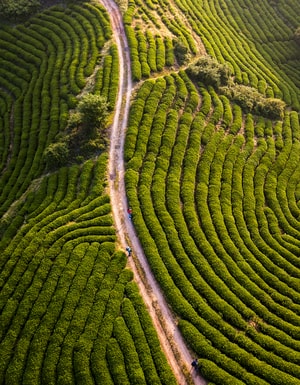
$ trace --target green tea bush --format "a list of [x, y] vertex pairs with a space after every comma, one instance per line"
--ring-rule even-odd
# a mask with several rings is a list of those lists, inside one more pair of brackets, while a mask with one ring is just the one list
[[173, 66], [175, 62], [175, 57], [173, 43], [171, 39], [167, 37], [164, 38], [165, 50], [165, 58], [166, 66]]
[[153, 35], [148, 31], [146, 33], [148, 47], [147, 54], [148, 54], [147, 61], [150, 68], [151, 72], [153, 72], [157, 71], [157, 67], [156, 62], [157, 62], [156, 53], [156, 41]]
[[136, 383], [145, 384], [147, 383], [142, 369], [139, 360], [139, 356], [137, 352], [132, 338], [122, 317], [118, 317], [114, 323], [114, 329], [113, 334], [119, 344], [121, 351], [122, 349], [127, 375], [128, 375], [129, 383]]
[[130, 49], [131, 64], [132, 72], [132, 76], [134, 81], [138, 81], [141, 80], [142, 76], [142, 72], [138, 48], [138, 42], [136, 38], [135, 33], [132, 27], [130, 26], [125, 25], [125, 29]]
[[117, 341], [115, 339], [111, 338], [107, 346], [107, 359], [109, 367], [110, 372], [112, 376], [114, 385], [115, 384], [120, 384], [130, 385], [130, 382], [127, 374], [126, 371], [124, 359], [124, 356]]
[[165, 45], [163, 40], [162, 37], [158, 36], [155, 36], [156, 52], [156, 65], [157, 71], [161, 71], [166, 64], [166, 54]]

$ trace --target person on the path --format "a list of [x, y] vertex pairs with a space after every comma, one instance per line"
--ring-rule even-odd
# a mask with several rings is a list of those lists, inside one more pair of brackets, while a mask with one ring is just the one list
[[127, 209], [128, 217], [130, 219], [132, 219], [132, 209], [130, 208]]
[[192, 362], [191, 364], [193, 368], [197, 369], [198, 367], [198, 360], [196, 357]]
[[130, 256], [132, 251], [132, 250], [128, 245], [126, 248], [127, 253], [128, 251], [128, 256]]

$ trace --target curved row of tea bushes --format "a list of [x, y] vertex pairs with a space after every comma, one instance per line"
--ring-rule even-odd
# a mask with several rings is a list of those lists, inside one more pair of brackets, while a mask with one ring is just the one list
[[134, 81], [138, 81], [141, 80], [142, 76], [142, 72], [141, 65], [139, 57], [138, 45], [138, 41], [137, 41], [134, 29], [129, 25], [128, 26], [125, 22], [125, 27], [126, 35], [127, 37], [130, 50], [131, 67], [132, 73], [132, 77]]
[[[274, 168], [281, 154], [288, 154], [282, 168], [291, 163], [290, 172], [282, 172], [282, 186], [288, 186], [288, 181], [295, 169], [297, 144], [293, 149], [284, 141], [277, 144], [280, 132], [279, 124], [258, 118], [256, 122], [251, 115], [243, 116], [240, 108], [231, 105], [224, 96], [219, 97], [213, 89], [202, 86], [198, 92], [184, 72], [152, 81], [145, 82], [137, 92], [132, 105], [125, 147], [127, 167], [125, 180], [129, 202], [135, 213], [133, 221], [145, 252], [154, 273], [175, 313], [189, 323], [179, 322], [183, 333], [200, 360], [200, 367], [206, 377], [217, 384], [230, 383], [264, 384], [299, 383], [300, 372], [297, 366], [300, 362], [299, 327], [299, 272], [296, 257], [299, 246], [295, 240], [293, 247], [286, 245], [274, 210], [267, 206], [265, 198], [265, 183], [268, 177], [267, 170]], [[277, 206], [285, 213], [279, 196], [275, 196]], [[280, 198], [285, 201], [287, 188], [282, 188]], [[283, 121], [283, 132], [288, 130]], [[298, 120], [294, 119], [296, 129]]]
[[156, 55], [156, 42], [155, 38], [150, 31], [147, 30], [146, 33], [146, 38], [148, 43], [147, 56], [147, 61], [150, 68], [151, 72], [155, 72], [157, 71], [157, 67], [156, 62], [157, 62]]
[[14, 109], [11, 109], [12, 101], [11, 97], [8, 93], [1, 90], [0, 93], [1, 94], [0, 99], [0, 157], [0, 168], [1, 172], [5, 167], [10, 149], [11, 134], [10, 133], [10, 120]]
[[148, 46], [147, 42], [146, 37], [143, 32], [139, 31], [136, 31], [135, 34], [138, 44], [139, 61], [141, 65], [141, 68], [142, 78], [149, 78], [150, 74], [151, 68], [148, 63], [149, 52], [148, 51]]
[[155, 53], [156, 57], [156, 61], [155, 65], [153, 63], [153, 67], [155, 71], [155, 67], [157, 71], [162, 71], [165, 66], [166, 64], [167, 66], [166, 57], [166, 46], [162, 37], [161, 37], [157, 35], [155, 37], [156, 52]]
[[165, 48], [166, 66], [173, 66], [175, 62], [175, 56], [174, 52], [172, 39], [168, 37], [166, 37], [164, 38]]
[[109, 104], [111, 110], [113, 110], [116, 102], [116, 99], [118, 91], [119, 78], [118, 73], [119, 75], [118, 67], [119, 69], [119, 64], [118, 53], [116, 45], [111, 46], [112, 63], [110, 81], [110, 85], [109, 89], [110, 89], [107, 100]]

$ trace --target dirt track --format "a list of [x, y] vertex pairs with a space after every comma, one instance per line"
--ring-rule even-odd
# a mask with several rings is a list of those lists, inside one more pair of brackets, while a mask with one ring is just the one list
[[122, 17], [116, 4], [111, 0], [100, 0], [102, 4], [107, 10], [110, 16], [115, 41], [118, 48], [120, 66], [119, 67], [119, 88], [114, 119], [111, 129], [111, 135], [109, 159], [109, 183], [112, 208], [119, 244], [124, 250], [129, 244], [133, 251], [133, 256], [127, 259], [130, 269], [134, 272], [134, 276], [157, 331], [163, 349], [175, 375], [179, 385], [191, 384], [200, 385], [207, 384], [197, 373], [191, 370], [192, 357], [178, 329], [174, 318], [150, 269], [131, 221], [128, 219], [124, 177], [124, 140], [128, 117], [132, 87], [131, 76], [130, 59], [127, 41], [122, 21]]

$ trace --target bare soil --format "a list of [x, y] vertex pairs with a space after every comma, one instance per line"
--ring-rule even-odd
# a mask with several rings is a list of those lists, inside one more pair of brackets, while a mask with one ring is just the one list
[[99, 0], [107, 10], [110, 16], [113, 33], [119, 51], [119, 88], [114, 119], [111, 128], [109, 163], [109, 184], [112, 209], [120, 248], [125, 250], [128, 245], [132, 248], [133, 253], [128, 259], [128, 266], [134, 273], [134, 278], [138, 285], [142, 296], [158, 333], [162, 348], [177, 379], [178, 385], [203, 385], [208, 384], [195, 370], [191, 370], [191, 363], [194, 358], [187, 347], [177, 326], [176, 320], [170, 309], [150, 268], [132, 223], [127, 214], [128, 205], [125, 190], [124, 176], [125, 172], [124, 157], [124, 143], [132, 89], [130, 59], [127, 40], [122, 21], [122, 16], [116, 4], [111, 0]]

